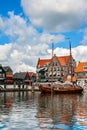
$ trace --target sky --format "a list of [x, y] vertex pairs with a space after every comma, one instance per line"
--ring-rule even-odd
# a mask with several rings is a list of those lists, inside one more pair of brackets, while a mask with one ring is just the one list
[[71, 42], [72, 52], [73, 57], [76, 61], [78, 65], [79, 60], [81, 62], [87, 62], [87, 0], [71, 0], [73, 1], [67, 0], [1, 0], [0, 5], [0, 64], [2, 64], [2, 66], [10, 66], [15, 74], [15, 72], [21, 72], [30, 71], [35, 72], [36, 70], [36, 66], [39, 58], [43, 59], [50, 58], [51, 58], [51, 53], [52, 43], [54, 43], [54, 53], [58, 56], [70, 55], [69, 54], [69, 42]]

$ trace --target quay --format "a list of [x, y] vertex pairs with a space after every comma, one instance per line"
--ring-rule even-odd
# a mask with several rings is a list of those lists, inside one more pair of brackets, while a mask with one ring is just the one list
[[34, 92], [35, 91], [39, 91], [39, 85], [29, 86], [31, 85], [26, 85], [22, 86], [24, 85], [17, 86], [19, 85], [13, 86], [15, 85], [9, 85], [3, 86], [5, 85], [0, 85], [0, 92], [10, 92], [23, 91], [29, 91]]

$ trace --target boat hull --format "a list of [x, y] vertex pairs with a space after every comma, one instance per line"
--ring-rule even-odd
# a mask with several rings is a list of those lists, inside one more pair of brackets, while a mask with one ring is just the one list
[[72, 93], [70, 94], [75, 93], [82, 93], [83, 89], [82, 87], [74, 86], [70, 87], [72, 86], [68, 87], [63, 87], [57, 86], [59, 87], [54, 87], [52, 88], [46, 85], [47, 86], [42, 85], [41, 84], [39, 88], [42, 94], [43, 93], [52, 93], [52, 92], [56, 94], [60, 94], [64, 93], [67, 94]]

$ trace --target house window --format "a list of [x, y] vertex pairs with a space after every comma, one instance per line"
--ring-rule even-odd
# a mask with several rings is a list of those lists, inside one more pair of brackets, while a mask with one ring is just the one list
[[56, 68], [54, 68], [54, 71], [56, 71]]
[[3, 74], [4, 79], [5, 78], [5, 74]]
[[2, 74], [0, 72], [0, 78], [2, 78]]
[[58, 71], [60, 71], [60, 67], [58, 67]]
[[64, 73], [61, 73], [61, 76], [64, 76]]
[[44, 73], [46, 74], [44, 75], [48, 77], [48, 73]]
[[60, 76], [60, 72], [57, 72], [57, 76]]
[[87, 73], [85, 73], [85, 76], [87, 76]]
[[55, 62], [54, 65], [57, 66], [57, 62]]
[[0, 69], [0, 72], [2, 72], [2, 69]]
[[84, 65], [83, 70], [87, 70], [87, 66], [85, 66]]
[[65, 70], [64, 69], [64, 67], [61, 67], [61, 71]]
[[54, 70], [53, 75], [56, 76], [56, 71], [55, 72]]
[[52, 76], [52, 72], [49, 72], [49, 76]]
[[49, 70], [52, 71], [52, 67], [51, 66]]

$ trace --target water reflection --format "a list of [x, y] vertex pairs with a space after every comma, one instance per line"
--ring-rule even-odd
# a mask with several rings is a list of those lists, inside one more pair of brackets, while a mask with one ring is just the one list
[[80, 129], [87, 129], [87, 103], [86, 98], [87, 98], [85, 94], [83, 95], [65, 95], [61, 94], [63, 95], [55, 95], [54, 94], [53, 99], [49, 95], [43, 96], [45, 95], [40, 95], [39, 102], [39, 110], [37, 114], [38, 117], [40, 122], [40, 127], [43, 129], [47, 129], [45, 128], [52, 129], [59, 129], [68, 130], [75, 129], [73, 130]]
[[49, 95], [43, 95], [38, 92], [33, 93], [31, 92], [16, 92], [14, 93], [0, 93], [0, 130], [13, 130], [17, 129], [24, 130], [51, 130], [57, 130], [55, 129], [62, 130], [85, 130], [87, 129], [87, 94], [85, 93], [82, 95], [72, 95], [68, 94], [54, 95], [53, 97]]

